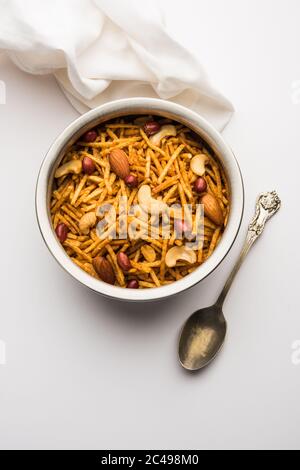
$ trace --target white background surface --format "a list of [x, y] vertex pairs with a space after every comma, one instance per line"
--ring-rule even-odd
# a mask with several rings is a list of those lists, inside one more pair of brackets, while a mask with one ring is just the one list
[[[234, 248], [220, 268], [200, 285], [176, 298], [152, 305], [128, 305], [106, 300], [80, 286], [59, 267], [48, 252], [38, 231], [34, 210], [34, 188], [40, 163], [53, 140], [77, 115], [51, 77], [34, 77], [22, 73], [4, 58], [0, 56], [0, 77], [7, 85], [7, 104], [0, 107], [1, 163], [1, 294], [0, 337], [6, 344], [6, 365], [0, 365], [0, 448], [192, 449], [224, 449], [300, 448], [300, 367], [292, 364], [292, 342], [300, 340], [299, 281], [299, 147], [300, 93], [293, 96], [292, 83], [300, 79], [300, 0], [164, 0], [169, 29], [197, 53], [216, 84], [235, 104], [236, 114], [223, 135], [234, 149], [242, 168], [246, 187], [246, 209], [242, 231]], [[229, 333], [223, 352], [212, 366], [200, 374], [190, 375], [179, 367], [176, 355], [177, 338], [181, 325], [190, 313], [213, 302], [237, 256], [259, 192], [276, 188], [283, 201], [282, 210], [269, 224], [263, 237], [254, 248], [228, 298], [224, 310], [229, 323]]]

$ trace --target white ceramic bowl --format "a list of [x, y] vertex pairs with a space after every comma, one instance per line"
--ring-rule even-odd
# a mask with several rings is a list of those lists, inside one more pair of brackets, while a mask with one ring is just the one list
[[[243, 182], [239, 166], [232, 151], [218, 131], [213, 128], [207, 121], [191, 110], [171, 102], [156, 99], [144, 98], [131, 98], [107, 103], [81, 116], [66, 128], [54, 142], [42, 163], [38, 178], [36, 192], [36, 209], [37, 217], [42, 236], [51, 253], [62, 267], [77, 280], [97, 293], [116, 299], [130, 301], [147, 301], [163, 299], [186, 290], [201, 281], [214, 271], [228, 253], [232, 246], [238, 233], [242, 219], [244, 204], [244, 193]], [[122, 116], [138, 114], [150, 114], [173, 119], [187, 126], [200, 135], [212, 148], [222, 164], [227, 176], [230, 188], [231, 208], [228, 224], [219, 245], [209, 259], [191, 274], [172, 284], [158, 288], [136, 290], [122, 288], [110, 285], [94, 278], [86, 273], [71, 261], [58, 240], [51, 224], [49, 205], [54, 174], [67, 149], [86, 131], [110, 119]]]

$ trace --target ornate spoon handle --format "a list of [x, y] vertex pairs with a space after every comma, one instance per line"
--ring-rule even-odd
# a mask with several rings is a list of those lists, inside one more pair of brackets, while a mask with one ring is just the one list
[[274, 215], [277, 213], [281, 206], [281, 201], [277, 193], [274, 191], [272, 192], [262, 193], [258, 198], [256, 205], [256, 210], [255, 215], [248, 229], [246, 240], [240, 255], [224, 287], [216, 303], [217, 305], [221, 307], [237, 273], [249, 251], [255, 242], [262, 233], [265, 227], [266, 222]]

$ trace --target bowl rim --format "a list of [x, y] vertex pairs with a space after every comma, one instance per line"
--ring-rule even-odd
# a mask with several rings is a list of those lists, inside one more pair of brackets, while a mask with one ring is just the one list
[[[80, 116], [65, 128], [55, 140], [46, 155], [39, 170], [36, 187], [35, 202], [36, 213], [39, 229], [46, 245], [53, 256], [63, 269], [79, 282], [95, 292], [116, 300], [135, 301], [150, 301], [161, 300], [185, 291], [203, 280], [218, 268], [231, 249], [239, 233], [244, 213], [244, 198], [245, 200], [243, 177], [237, 160], [232, 150], [218, 131], [205, 119], [195, 112], [176, 103], [159, 99], [142, 97], [122, 99], [106, 103]], [[62, 153], [73, 139], [96, 125], [94, 121], [104, 122], [112, 116], [124, 116], [128, 114], [149, 114], [165, 116], [169, 115], [173, 119], [184, 123], [204, 137], [217, 153], [223, 165], [228, 177], [232, 195], [231, 208], [228, 224], [219, 245], [209, 259], [194, 271], [180, 280], [166, 286], [148, 289], [128, 289], [111, 285], [92, 277], [84, 271], [71, 260], [57, 239], [50, 218], [48, 203], [49, 199], [49, 182], [53, 177], [54, 170], [61, 158]]]

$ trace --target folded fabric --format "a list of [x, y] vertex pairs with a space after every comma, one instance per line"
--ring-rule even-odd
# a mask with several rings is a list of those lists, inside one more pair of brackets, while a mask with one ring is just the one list
[[205, 117], [220, 130], [227, 124], [233, 112], [232, 104], [211, 86], [203, 68], [194, 55], [177, 42], [166, 30], [163, 18], [157, 3], [153, 0], [42, 0], [0, 0], [0, 48], [6, 51], [15, 64], [28, 73], [39, 74], [53, 73], [67, 96], [75, 107], [82, 112], [108, 101], [121, 98], [137, 96], [158, 97], [171, 100], [193, 109]]

